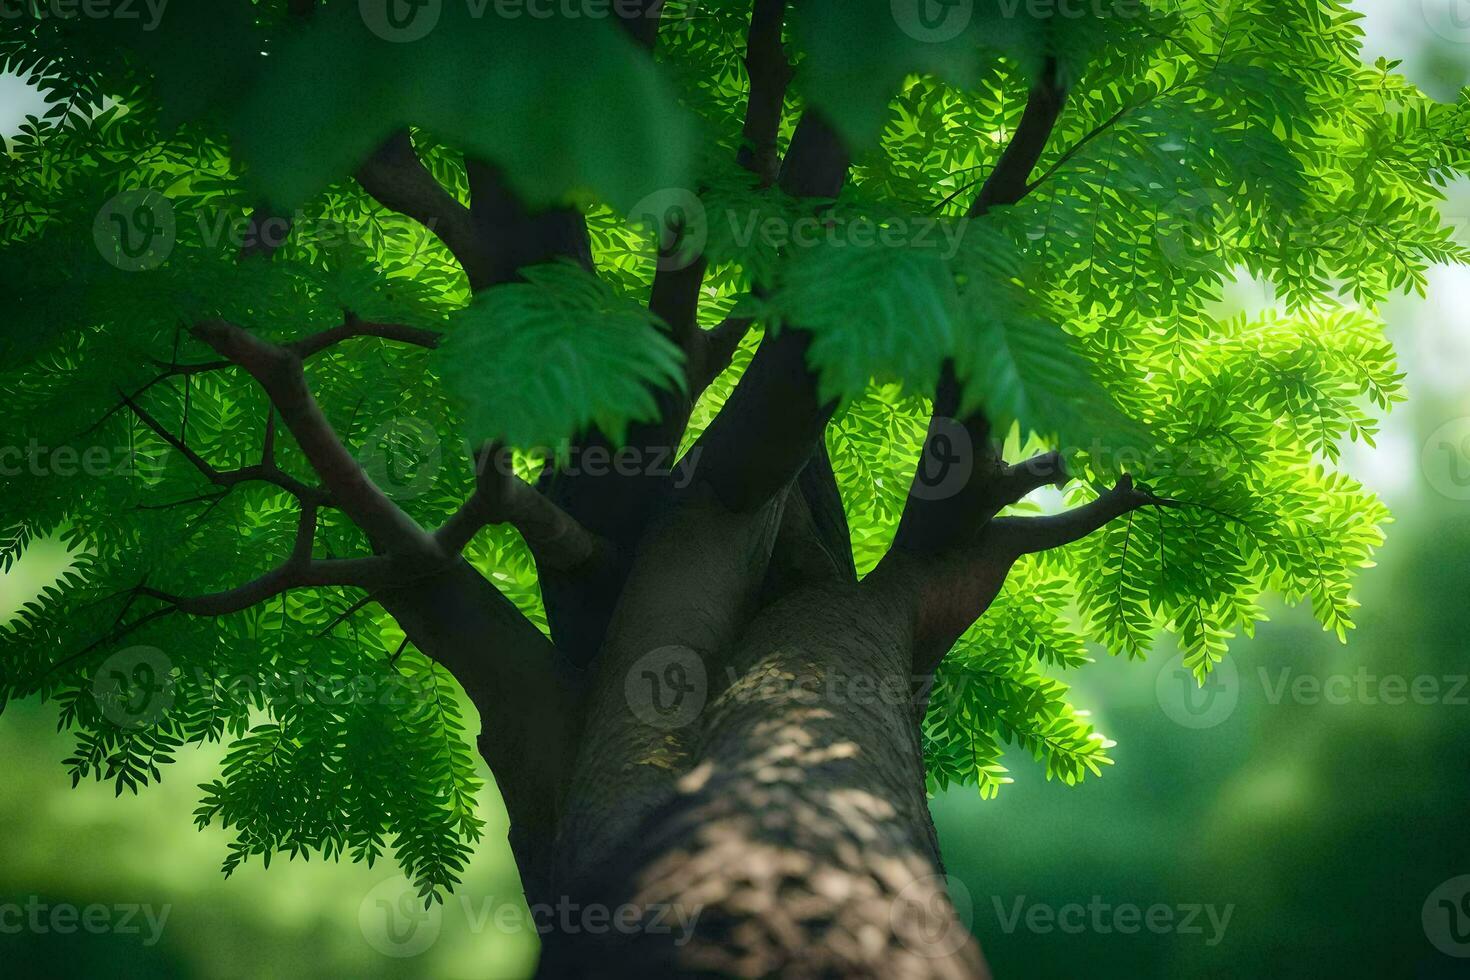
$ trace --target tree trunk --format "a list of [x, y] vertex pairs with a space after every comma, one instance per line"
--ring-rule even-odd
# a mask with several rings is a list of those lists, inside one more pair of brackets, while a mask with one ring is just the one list
[[[927, 809], [916, 705], [902, 637], [889, 616], [876, 615], [861, 589], [796, 593], [763, 614], [743, 640], [726, 676], [709, 678], [718, 691], [705, 710], [689, 766], [674, 783], [670, 797], [606, 852], [586, 856], [588, 900], [643, 910], [645, 926], [663, 909], [671, 931], [646, 928], [628, 934], [547, 936], [546, 974], [612, 970], [618, 975], [972, 977], [985, 975], [979, 951], [947, 899], [933, 826]], [[692, 936], [677, 926], [693, 922]]]
[[[655, 521], [643, 538], [592, 680], [575, 764], [559, 820], [552, 885], [543, 901], [605, 910], [599, 929], [588, 919], [543, 917], [543, 976], [777, 976], [974, 977], [987, 975], [978, 948], [949, 901], [926, 797], [919, 728], [925, 693], [913, 680], [915, 614], [907, 592], [812, 569], [810, 561], [774, 568], [769, 556], [792, 537], [791, 515], [810, 518], [809, 507], [782, 507], [786, 494], [752, 513], [732, 513], [698, 486]], [[790, 588], [772, 602], [769, 577]]]

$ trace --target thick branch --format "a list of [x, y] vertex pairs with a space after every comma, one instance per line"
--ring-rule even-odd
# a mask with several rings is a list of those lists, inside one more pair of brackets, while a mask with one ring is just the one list
[[735, 353], [753, 325], [754, 320], [747, 317], [729, 317], [705, 333], [704, 356], [699, 372], [691, 378], [691, 398], [697, 400], [713, 380], [730, 367]]
[[377, 487], [338, 437], [307, 386], [301, 358], [291, 350], [263, 341], [240, 327], [221, 321], [206, 321], [193, 326], [192, 333], [222, 356], [244, 369], [261, 385], [335, 502], [368, 536], [380, 545], [419, 554], [432, 549], [432, 542], [420, 527]]
[[529, 902], [549, 901], [550, 876], [559, 805], [577, 746], [580, 678], [546, 637], [500, 591], [464, 560], [453, 560], [434, 575], [380, 593], [378, 602], [392, 615], [417, 648], [452, 673], [478, 710], [481, 728], [478, 745], [493, 774], [510, 818], [509, 836]]
[[[713, 377], [723, 370], [750, 321], [739, 327], [732, 344], [728, 333], [708, 334], [698, 328], [698, 309], [707, 263], [702, 255], [685, 264], [660, 268], [655, 275], [649, 309], [669, 324], [674, 339], [686, 355], [688, 392], [658, 392], [660, 422], [651, 433], [641, 433], [645, 442], [676, 443], [684, 428], [694, 402]], [[737, 153], [737, 163], [758, 176], [763, 187], [775, 183], [779, 172], [777, 141], [786, 92], [792, 74], [782, 43], [786, 0], [756, 0], [753, 8], [745, 61], [750, 82], [742, 144]], [[670, 227], [667, 231], [677, 237], [684, 229]]]
[[266, 205], [262, 205], [255, 208], [250, 214], [246, 231], [238, 257], [240, 259], [255, 257], [269, 258], [284, 245], [293, 227], [293, 223], [290, 217], [277, 214]]
[[1063, 458], [1059, 452], [1049, 451], [1038, 455], [1022, 462], [1004, 466], [997, 478], [994, 490], [993, 502], [999, 507], [1011, 506], [1032, 492], [1043, 487], [1064, 485], [1068, 478]]
[[510, 186], [499, 168], [487, 162], [471, 158], [466, 161], [471, 197], [471, 213], [475, 230], [483, 247], [484, 263], [478, 280], [472, 275], [472, 286], [477, 289], [518, 279], [520, 269], [560, 258], [569, 258], [591, 271], [594, 267], [585, 218], [579, 210], [567, 206], [535, 211], [527, 207]]
[[961, 411], [962, 392], [951, 362], [945, 362], [936, 391], [932, 415], [893, 548], [918, 554], [935, 553], [972, 536], [1001, 509], [1015, 503], [1037, 487], [1065, 480], [1061, 457], [1048, 453], [1009, 467], [1001, 457], [1000, 448], [992, 441], [990, 424], [983, 412], [973, 411], [962, 419], [953, 418]]
[[835, 198], [845, 182], [850, 162], [849, 151], [839, 135], [816, 111], [808, 109], [803, 115], [794, 134], [780, 173], [780, 185], [787, 194], [796, 197], [808, 197], [829, 200]]
[[[955, 536], [950, 547], [923, 554], [894, 547], [862, 587], [909, 597], [916, 625], [915, 668], [920, 673], [932, 672], [962, 633], [981, 616], [997, 596], [1012, 566], [1022, 555], [1067, 545], [1097, 530], [1118, 517], [1144, 506], [1175, 506], [1179, 503], [1137, 488], [1126, 474], [1113, 489], [1087, 505], [1052, 516], [995, 518], [982, 525], [976, 533]], [[1017, 477], [1016, 489], [1040, 477]]]
[[968, 212], [971, 218], [986, 214], [992, 206], [1015, 204], [1030, 191], [1029, 178], [1044, 151], [1065, 103], [1067, 93], [1060, 80], [1058, 63], [1055, 58], [1049, 58], [1043, 67], [1040, 78], [1031, 90], [1020, 124]]
[[[687, 392], [660, 390], [656, 395], [659, 405], [658, 423], [634, 428], [633, 445], [676, 445], [685, 428], [693, 404], [710, 380], [725, 368], [748, 324], [739, 327], [732, 344], [729, 332], [707, 333], [698, 327], [698, 310], [708, 261], [701, 255], [683, 263], [661, 265], [654, 277], [649, 308], [670, 326], [672, 336], [686, 357]], [[760, 176], [763, 186], [776, 182], [778, 171], [777, 138], [785, 92], [792, 74], [781, 43], [786, 0], [757, 0], [753, 9], [746, 61], [750, 82], [743, 143], [737, 155], [737, 163]], [[686, 229], [673, 226], [658, 229], [661, 238], [667, 233], [675, 243]], [[663, 220], [672, 220], [675, 215], [663, 215]]]
[[331, 347], [350, 339], [365, 337], [373, 337], [430, 349], [438, 348], [443, 336], [436, 331], [399, 324], [362, 321], [349, 311], [342, 325], [322, 331], [284, 346], [304, 361]]
[[1018, 556], [1061, 547], [1083, 538], [1130, 511], [1146, 506], [1179, 507], [1179, 502], [1158, 496], [1135, 486], [1131, 477], [1125, 474], [1111, 490], [1085, 505], [1056, 515], [1000, 518], [992, 522], [993, 546], [1005, 553]]
[[[767, 336], [734, 393], [702, 438], [701, 478], [712, 486], [724, 505], [737, 512], [758, 507], [794, 479], [808, 461], [836, 405], [819, 399], [816, 379], [805, 362], [811, 335], [789, 324], [779, 334]], [[850, 157], [839, 135], [814, 111], [808, 110], [798, 125], [781, 172], [781, 188], [793, 196], [830, 200], [836, 197], [846, 179]]]
[[702, 454], [696, 478], [709, 484], [726, 507], [739, 513], [755, 509], [788, 484], [806, 464], [835, 406], [820, 402], [814, 380], [805, 362], [811, 335], [788, 327], [777, 335], [766, 335], [749, 368], [714, 422], [700, 439]]
[[436, 532], [435, 538], [447, 554], [459, 554], [478, 531], [488, 524], [510, 524], [523, 536], [537, 561], [538, 568], [571, 571], [605, 557], [608, 545], [513, 472], [509, 450], [492, 445], [477, 458], [477, 488], [465, 505]]
[[472, 219], [471, 212], [435, 179], [419, 159], [406, 130], [394, 134], [359, 167], [355, 177], [366, 192], [386, 208], [420, 222], [440, 239], [464, 269], [473, 289], [482, 288], [493, 280], [493, 259]]
[[793, 74], [782, 43], [786, 0], [755, 0], [748, 37], [745, 63], [750, 83], [743, 130], [743, 142], [736, 158], [740, 165], [760, 177], [762, 185], [773, 184], [778, 177], [779, 163], [777, 141], [786, 91]]
[[702, 259], [685, 269], [656, 273], [649, 309], [670, 324], [672, 337], [684, 352], [686, 360], [686, 391], [661, 389], [654, 393], [659, 412], [656, 422], [632, 425], [628, 438], [629, 445], [657, 450], [675, 447], [680, 443], [694, 405], [713, 380], [729, 366], [737, 349], [754, 322], [751, 318], [730, 317], [709, 330], [702, 330], [696, 321], [705, 265]]
[[659, 269], [655, 275], [648, 308], [669, 326], [671, 338], [684, 353], [686, 368], [686, 391], [660, 389], [654, 394], [658, 405], [658, 421], [650, 425], [636, 426], [629, 440], [635, 445], [676, 442], [685, 427], [693, 404], [695, 380], [703, 370], [708, 341], [698, 322], [699, 303], [707, 264], [702, 256], [684, 266]]
[[849, 526], [824, 442], [819, 438], [816, 447], [788, 494], [763, 586], [764, 604], [776, 601], [796, 589], [834, 583], [855, 583], [857, 578]]

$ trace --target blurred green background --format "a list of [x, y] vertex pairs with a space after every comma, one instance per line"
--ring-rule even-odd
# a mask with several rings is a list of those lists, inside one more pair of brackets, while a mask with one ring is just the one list
[[[1027, 757], [1008, 757], [1015, 783], [990, 802], [961, 789], [934, 801], [934, 812], [957, 892], [999, 977], [1470, 977], [1470, 897], [1470, 850], [1470, 359], [1470, 269], [1441, 269], [1434, 273], [1429, 298], [1396, 300], [1386, 312], [1413, 398], [1390, 418], [1376, 448], [1357, 446], [1344, 466], [1387, 499], [1397, 516], [1378, 565], [1361, 577], [1359, 628], [1344, 648], [1303, 610], [1276, 607], [1256, 638], [1233, 644], [1233, 668], [1201, 695], [1184, 692], [1165, 643], [1143, 664], [1109, 658], [1069, 675], [1077, 700], [1117, 742], [1114, 767], [1076, 789], [1046, 782]], [[300, 861], [248, 865], [227, 881], [218, 872], [229, 834], [190, 826], [199, 783], [214, 775], [218, 750], [187, 751], [159, 785], [118, 800], [106, 784], [71, 787], [60, 761], [71, 751], [49, 708], [27, 703], [7, 707], [0, 730], [0, 975], [198, 977], [416, 976], [494, 978], [526, 976], [534, 963], [535, 938], [524, 922], [498, 800], [489, 788], [482, 803], [491, 826], [461, 890], [438, 912], [425, 949], [382, 942], [373, 906], [395, 869]], [[1368, 36], [1365, 58], [1403, 58], [1402, 71], [1440, 99], [1452, 99], [1470, 79], [1470, 3], [1465, 0], [1360, 0]], [[131, 905], [163, 919], [158, 941], [144, 911], [131, 916], [136, 932], [13, 928], [30, 908], [103, 905], [115, 924]], [[56, 548], [37, 548], [0, 585], [0, 619], [8, 616], [65, 561]], [[33, 104], [24, 85], [0, 77], [0, 133], [9, 133]], [[1454, 187], [1445, 210], [1470, 244], [1470, 188]], [[1241, 282], [1227, 302], [1251, 310], [1271, 303], [1268, 289]]]

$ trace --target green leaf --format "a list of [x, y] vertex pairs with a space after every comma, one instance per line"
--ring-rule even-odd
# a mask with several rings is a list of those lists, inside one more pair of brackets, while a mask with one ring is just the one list
[[1027, 5], [1021, 3], [1019, 16], [1005, 16], [994, 4], [921, 0], [811, 0], [794, 7], [794, 36], [805, 57], [796, 81], [807, 101], [819, 108], [854, 147], [865, 148], [876, 140], [888, 115], [890, 101], [908, 74], [932, 72], [961, 88], [972, 87], [978, 76], [982, 40], [995, 48], [1018, 48], [1026, 38], [1030, 47], [1039, 24]]
[[[310, 26], [285, 39], [231, 122], [256, 192], [287, 210], [347, 176], [393, 131], [412, 124], [502, 168], [513, 186], [533, 206], [544, 206], [590, 190], [621, 209], [658, 189], [687, 184], [694, 126], [658, 67], [608, 19], [472, 17], [463, 4], [444, 4], [441, 20], [423, 38], [393, 41], [372, 32], [353, 4], [318, 11]], [[568, 66], [595, 82], [590, 88], [568, 84]]]
[[629, 423], [657, 418], [656, 388], [675, 389], [684, 384], [683, 355], [644, 306], [619, 295], [604, 281], [573, 263], [556, 263], [522, 270], [527, 282], [507, 284], [480, 293], [470, 307], [454, 317], [454, 328], [437, 361], [446, 383], [464, 404], [466, 429], [475, 440], [500, 440], [520, 447], [556, 447], [593, 426], [619, 444]]
[[[830, 238], [808, 247], [793, 247], [783, 268], [779, 286], [765, 307], [780, 323], [808, 331], [814, 336], [808, 358], [818, 371], [822, 398], [854, 398], [865, 392], [871, 379], [901, 382], [917, 391], [933, 391], [941, 364], [954, 342], [954, 321], [957, 299], [954, 283], [936, 237], [929, 245], [911, 244], [898, 247]], [[856, 222], [869, 221], [876, 235], [902, 221], [845, 216], [828, 220], [845, 222], [850, 232]]]

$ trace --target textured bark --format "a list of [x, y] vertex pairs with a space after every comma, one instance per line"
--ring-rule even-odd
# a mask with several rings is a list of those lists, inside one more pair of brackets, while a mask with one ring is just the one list
[[[978, 949], [947, 900], [935, 833], [927, 809], [919, 731], [925, 684], [912, 673], [921, 594], [894, 574], [859, 586], [825, 453], [819, 451], [787, 489], [751, 511], [732, 511], [703, 483], [670, 497], [644, 533], [590, 681], [578, 752], [558, 826], [550, 892], [576, 905], [635, 910], [639, 925], [598, 935], [554, 932], [544, 936], [542, 975], [975, 977], [986, 975]], [[664, 719], [654, 714], [657, 698], [644, 684], [662, 685], [668, 663], [678, 663], [686, 702]]]
[[[910, 667], [916, 608], [897, 591], [839, 582], [799, 589], [758, 614], [727, 656], [708, 656], [711, 699], [700, 715], [675, 732], [659, 732], [610, 699], [592, 714], [579, 767], [584, 791], [573, 795], [567, 847], [575, 863], [558, 882], [586, 901], [639, 909], [650, 926], [658, 918], [695, 925], [691, 934], [649, 928], [609, 936], [549, 935], [543, 962], [545, 975], [984, 977], [979, 951], [947, 899], [938, 848], [926, 801], [918, 724], [924, 690], [915, 687]], [[645, 760], [624, 756], [624, 764], [650, 766], [659, 778], [635, 780], [631, 799], [606, 737], [653, 750]]]

